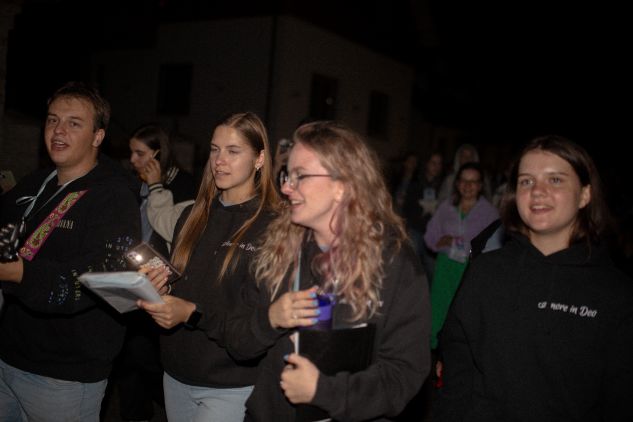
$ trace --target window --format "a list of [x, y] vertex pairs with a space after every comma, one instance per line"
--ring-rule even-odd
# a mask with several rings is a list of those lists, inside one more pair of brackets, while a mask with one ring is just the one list
[[314, 74], [312, 78], [310, 105], [310, 116], [316, 119], [331, 120], [336, 118], [336, 107], [338, 86], [338, 82], [336, 79], [325, 76], [324, 75]]
[[192, 79], [192, 64], [164, 64], [160, 67], [157, 111], [161, 114], [182, 115], [189, 114]]
[[367, 129], [367, 135], [372, 137], [381, 138], [386, 138], [388, 134], [389, 108], [389, 99], [388, 95], [378, 91], [371, 91], [370, 96]]

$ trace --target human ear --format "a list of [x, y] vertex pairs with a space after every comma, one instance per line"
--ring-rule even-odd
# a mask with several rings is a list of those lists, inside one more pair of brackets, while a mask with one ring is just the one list
[[265, 151], [263, 150], [261, 150], [258, 157], [255, 162], [255, 169], [258, 170], [264, 165], [265, 157]]
[[581, 188], [579, 207], [579, 210], [583, 208], [590, 202], [591, 198], [591, 185], [586, 185]]
[[100, 146], [104, 139], [105, 135], [105, 131], [104, 129], [100, 129], [96, 131], [92, 142], [92, 146], [96, 148]]
[[344, 198], [346, 189], [345, 184], [339, 181], [335, 181], [334, 184], [334, 199], [338, 202], [342, 202], [343, 198]]

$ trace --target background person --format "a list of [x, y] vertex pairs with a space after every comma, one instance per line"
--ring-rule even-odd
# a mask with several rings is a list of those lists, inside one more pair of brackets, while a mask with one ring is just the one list
[[148, 195], [152, 192], [168, 189], [171, 193], [172, 204], [167, 202], [162, 205], [167, 207], [187, 201], [192, 201], [196, 194], [196, 187], [193, 177], [181, 169], [178, 165], [173, 154], [168, 134], [157, 125], [150, 124], [142, 126], [135, 130], [129, 142], [130, 154], [130, 162], [142, 183], [140, 190], [143, 240], [149, 243], [166, 257], [169, 253], [168, 244], [172, 242], [171, 236], [163, 236], [155, 231], [148, 214]]
[[407, 193], [411, 190], [412, 186], [418, 178], [418, 175], [420, 171], [418, 163], [419, 161], [417, 154], [410, 152], [405, 155], [401, 163], [398, 167], [398, 171], [392, 183], [393, 186], [392, 190], [393, 194], [394, 208], [398, 213], [402, 213]]
[[439, 190], [443, 180], [442, 170], [443, 168], [443, 162], [442, 155], [438, 152], [434, 152], [429, 156], [425, 162], [424, 167], [409, 186], [406, 192], [404, 200], [402, 213], [407, 224], [407, 230], [413, 244], [414, 248], [420, 257], [422, 265], [429, 281], [433, 280], [433, 275], [435, 263], [435, 253], [427, 248], [424, 241], [424, 237], [428, 223], [435, 212], [439, 203]]
[[498, 211], [482, 194], [483, 185], [482, 180], [483, 174], [478, 163], [470, 162], [461, 166], [456, 174], [455, 189], [452, 199], [442, 202], [428, 224], [424, 239], [428, 247], [438, 254], [431, 289], [432, 328], [431, 335], [431, 346], [434, 350], [437, 346], [437, 335], [443, 324], [448, 308], [459, 285], [463, 274], [466, 268], [471, 247], [470, 241], [491, 223], [499, 217]]
[[[456, 175], [460, 167], [465, 164], [471, 162], [480, 163], [480, 157], [477, 149], [473, 144], [464, 143], [456, 150], [452, 164], [452, 171], [447, 174], [440, 188], [438, 199], [441, 201], [448, 199], [450, 199], [455, 192], [455, 183]], [[482, 194], [488, 199], [492, 197], [491, 188], [489, 179], [483, 171], [484, 175], [482, 182]]]

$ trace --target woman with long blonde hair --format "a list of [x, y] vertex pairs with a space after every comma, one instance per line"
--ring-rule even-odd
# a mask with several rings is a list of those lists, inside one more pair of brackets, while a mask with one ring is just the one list
[[[220, 122], [214, 130], [209, 158], [195, 203], [184, 211], [177, 224], [172, 263], [183, 275], [170, 289], [170, 294], [163, 295], [164, 304], [139, 303], [161, 327], [168, 329], [161, 338], [161, 358], [165, 370], [164, 384], [166, 410], [169, 421], [217, 420], [226, 421], [242, 421], [244, 417], [244, 402], [252, 390], [256, 377], [257, 361], [241, 362], [229, 353], [224, 346], [227, 326], [224, 322], [229, 312], [240, 310], [242, 291], [250, 284], [255, 284], [249, 265], [255, 253], [255, 246], [278, 206], [278, 196], [273, 181], [271, 155], [265, 128], [260, 119], [253, 113], [240, 113], [231, 115]], [[153, 272], [151, 277], [157, 288], [163, 288]]]
[[[267, 352], [253, 393], [247, 402], [247, 420], [294, 420], [297, 404], [310, 404], [334, 420], [395, 418], [419, 389], [429, 370], [428, 340], [430, 321], [426, 282], [418, 260], [407, 240], [401, 219], [395, 213], [376, 157], [358, 134], [343, 125], [333, 122], [313, 122], [296, 129], [288, 163], [288, 173], [282, 176], [282, 192], [287, 196], [288, 205], [270, 225], [254, 262], [260, 300], [247, 323], [232, 333], [234, 346], [242, 351], [244, 356]], [[309, 329], [319, 321], [318, 292], [329, 292], [335, 299], [333, 330], [366, 324], [375, 326], [374, 342], [366, 346], [374, 351], [369, 367], [354, 373], [347, 371], [326, 375], [309, 359], [293, 352], [291, 337], [297, 328]]]

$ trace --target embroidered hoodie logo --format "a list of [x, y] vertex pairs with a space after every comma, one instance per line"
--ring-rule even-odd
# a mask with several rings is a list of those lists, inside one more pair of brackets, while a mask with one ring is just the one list
[[561, 303], [542, 301], [537, 304], [538, 309], [549, 309], [553, 311], [567, 313], [574, 315], [580, 316], [581, 317], [594, 318], [598, 315], [598, 310], [589, 308], [588, 306], [582, 305], [570, 305]]
[[[239, 248], [246, 251], [255, 251], [256, 249], [254, 245], [249, 242], [247, 243], [241, 243], [238, 245], [238, 249]], [[228, 247], [232, 246], [233, 243], [230, 241], [226, 241], [220, 246], [224, 247]]]
[[74, 220], [62, 219], [61, 219], [58, 225], [58, 228], [72, 230], [74, 226]]

